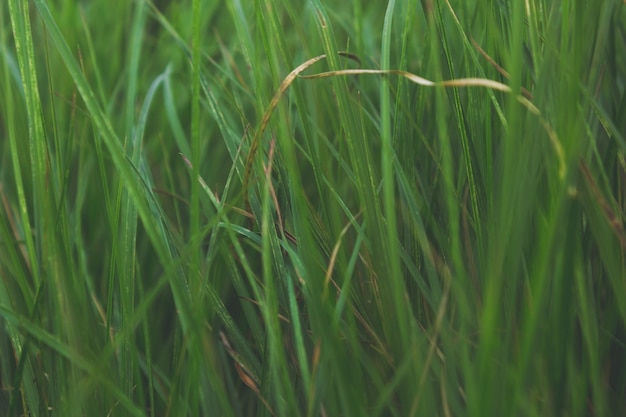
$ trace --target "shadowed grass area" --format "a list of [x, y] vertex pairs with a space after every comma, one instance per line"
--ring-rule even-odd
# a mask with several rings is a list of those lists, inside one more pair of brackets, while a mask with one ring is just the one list
[[0, 407], [9, 416], [423, 416], [613, 416], [626, 414], [626, 259], [626, 140], [626, 43], [624, 2], [477, 1], [297, 2], [275, 0], [86, 2], [9, 0], [0, 4], [0, 325]]

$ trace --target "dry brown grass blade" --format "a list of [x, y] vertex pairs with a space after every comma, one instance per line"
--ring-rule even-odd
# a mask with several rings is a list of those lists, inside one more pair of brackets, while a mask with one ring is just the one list
[[[331, 280], [332, 275], [339, 250], [344, 237], [349, 229], [353, 225], [350, 221], [342, 230], [340, 233], [331, 255], [327, 269], [324, 282], [324, 287], [323, 298], [326, 298], [328, 291], [328, 286]], [[338, 293], [342, 290], [337, 286]]]
[[[244, 196], [247, 211], [251, 212], [249, 205], [248, 191], [253, 163], [259, 146], [260, 140], [267, 126], [272, 115], [285, 92], [295, 79], [304, 71], [319, 61], [325, 59], [327, 55], [323, 54], [306, 61], [297, 67], [288, 74], [282, 82], [269, 104], [261, 120], [260, 125], [253, 138], [245, 165], [244, 178], [243, 182]], [[349, 53], [339, 52], [341, 56], [346, 57], [360, 63], [360, 59], [355, 55]]]
[[619, 241], [623, 251], [626, 251], [626, 232], [620, 218], [616, 215], [611, 206], [604, 197], [590, 171], [584, 161], [579, 161], [579, 167], [588, 186], [593, 196], [600, 207], [610, 227]]
[[232, 359], [237, 373], [242, 383], [252, 390], [255, 393], [271, 415], [275, 417], [277, 416], [270, 405], [262, 395], [259, 386], [260, 381], [258, 377], [253, 374], [240, 360], [240, 356], [231, 345], [226, 335], [222, 330], [219, 334], [223, 346]]
[[247, 211], [252, 212], [249, 206], [248, 189], [254, 159], [258, 150], [260, 139], [267, 126], [272, 115], [283, 95], [290, 85], [297, 77], [301, 73], [317, 62], [327, 57], [323, 54], [310, 59], [300, 65], [288, 74], [279, 87], [269, 104], [261, 120], [259, 128], [254, 135], [246, 161], [243, 181], [244, 197]]
[[[398, 70], [353, 69], [340, 70], [324, 72], [305, 76], [299, 78], [312, 79], [352, 75], [396, 75], [401, 76], [416, 84], [426, 87], [442, 87], [446, 88], [455, 87], [480, 87], [503, 92], [509, 94], [513, 92], [509, 86], [493, 80], [482, 78], [462, 78], [435, 82], [406, 71]], [[549, 123], [544, 119], [541, 112], [528, 98], [523, 95], [518, 95], [517, 99], [526, 109], [539, 118], [541, 124], [547, 133], [559, 161], [559, 177], [564, 180], [566, 172], [566, 167], [564, 151], [556, 133]]]
[[[482, 49], [478, 43], [473, 39], [471, 41], [473, 45], [478, 51], [489, 63], [491, 65], [501, 74], [506, 78], [510, 80], [510, 74], [502, 67]], [[521, 86], [521, 92], [527, 99], [532, 100], [533, 98], [532, 94], [525, 88]]]
[[[300, 76], [300, 78], [307, 79], [313, 79], [352, 75], [396, 75], [401, 76], [416, 84], [427, 87], [482, 87], [507, 93], [512, 93], [511, 87], [499, 82], [482, 78], [464, 78], [435, 82], [406, 71], [398, 70], [353, 69], [347, 69], [345, 70], [338, 70], [319, 73], [310, 75]], [[537, 111], [535, 107], [528, 100], [520, 101], [521, 103], [532, 111]]]
[[[296, 78], [314, 79], [353, 75], [395, 75], [403, 77], [416, 84], [427, 87], [480, 87], [503, 92], [509, 94], [514, 91], [507, 85], [493, 80], [482, 78], [462, 78], [435, 82], [406, 71], [398, 70], [350, 69], [330, 71], [309, 75], [299, 75], [319, 61], [325, 59], [327, 55], [323, 54], [310, 59], [297, 67], [286, 76], [270, 102], [261, 120], [260, 125], [253, 138], [245, 165], [245, 169], [243, 183], [245, 207], [250, 212], [248, 192], [253, 163], [258, 149], [261, 137], [267, 126], [272, 115], [285, 92]], [[563, 149], [555, 132], [543, 117], [539, 109], [524, 95], [520, 95], [516, 98], [524, 107], [539, 118], [549, 137], [559, 161], [559, 175], [561, 179], [565, 178], [566, 167]], [[347, 53], [340, 53], [340, 55], [360, 62], [357, 56]]]

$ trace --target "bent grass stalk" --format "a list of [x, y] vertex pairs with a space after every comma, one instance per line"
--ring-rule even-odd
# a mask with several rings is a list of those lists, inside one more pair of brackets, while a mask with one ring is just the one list
[[[268, 124], [275, 109], [286, 91], [296, 78], [309, 79], [316, 79], [354, 75], [395, 75], [403, 77], [418, 85], [426, 87], [441, 87], [445, 88], [464, 87], [481, 87], [510, 94], [513, 90], [507, 85], [493, 80], [482, 78], [463, 78], [441, 81], [432, 81], [412, 73], [401, 70], [350, 69], [330, 71], [309, 75], [299, 75], [319, 61], [327, 58], [326, 54], [322, 54], [306, 61], [297, 67], [287, 75], [279, 87], [266, 109], [261, 120], [260, 125], [252, 140], [246, 162], [243, 183], [245, 207], [251, 213], [248, 195], [253, 164], [259, 147], [260, 139]], [[548, 135], [559, 162], [559, 177], [564, 180], [566, 173], [566, 162], [563, 148], [555, 131], [543, 117], [541, 111], [523, 94], [516, 97], [522, 105], [533, 114], [538, 117], [542, 126]], [[355, 55], [342, 52], [338, 55], [353, 59], [357, 62], [361, 62]]]

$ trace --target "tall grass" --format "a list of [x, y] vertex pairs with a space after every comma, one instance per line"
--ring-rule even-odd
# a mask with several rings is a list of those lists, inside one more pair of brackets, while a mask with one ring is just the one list
[[483, 1], [295, 2], [275, 0], [86, 2], [9, 0], [0, 4], [1, 90], [0, 127], [0, 408], [9, 416], [183, 416], [296, 415], [319, 416], [613, 416], [626, 414], [626, 231], [626, 140], [626, 39], [623, 1]]

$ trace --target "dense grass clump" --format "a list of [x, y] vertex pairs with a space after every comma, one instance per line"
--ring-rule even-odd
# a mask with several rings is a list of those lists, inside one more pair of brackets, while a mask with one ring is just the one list
[[368, 1], [123, 1], [9, 0], [0, 4], [0, 406], [5, 416], [626, 416], [626, 140], [626, 14], [623, 1], [476, 0]]

